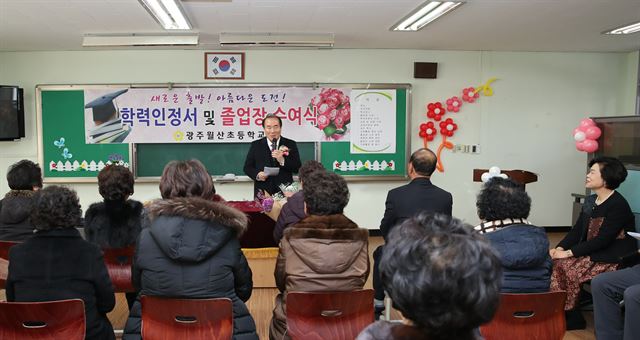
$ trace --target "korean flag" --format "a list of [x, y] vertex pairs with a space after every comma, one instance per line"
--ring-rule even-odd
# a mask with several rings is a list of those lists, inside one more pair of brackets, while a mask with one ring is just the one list
[[244, 53], [206, 53], [207, 70], [206, 79], [244, 79]]

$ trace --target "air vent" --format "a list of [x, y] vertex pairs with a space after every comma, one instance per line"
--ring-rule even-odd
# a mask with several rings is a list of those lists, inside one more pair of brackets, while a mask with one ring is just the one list
[[331, 48], [334, 44], [334, 35], [330, 33], [316, 33], [298, 34], [276, 33], [220, 33], [219, 37], [221, 46], [261, 47], [293, 47], [316, 48]]

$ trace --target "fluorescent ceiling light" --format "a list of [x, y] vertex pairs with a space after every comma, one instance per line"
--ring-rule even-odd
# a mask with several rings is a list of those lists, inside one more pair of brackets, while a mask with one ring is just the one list
[[416, 31], [456, 8], [463, 4], [465, 2], [457, 1], [454, 2], [450, 1], [446, 2], [434, 1], [427, 1], [391, 28], [391, 30], [400, 31]]
[[220, 45], [223, 46], [262, 47], [304, 47], [309, 48], [313, 47], [320, 48], [331, 48], [334, 44], [334, 34], [330, 33], [302, 33], [298, 34], [290, 33], [220, 33], [219, 37]]
[[164, 35], [135, 34], [115, 35], [103, 35], [95, 34], [93, 35], [85, 35], [83, 38], [83, 47], [95, 47], [118, 46], [189, 46], [198, 45], [198, 34]]
[[635, 33], [640, 31], [640, 22], [637, 22], [608, 31], [602, 33], [607, 34], [618, 35], [623, 34], [630, 34]]
[[138, 0], [156, 20], [159, 23], [167, 30], [187, 30], [191, 29], [191, 26], [182, 10], [182, 8], [178, 5], [177, 0]]

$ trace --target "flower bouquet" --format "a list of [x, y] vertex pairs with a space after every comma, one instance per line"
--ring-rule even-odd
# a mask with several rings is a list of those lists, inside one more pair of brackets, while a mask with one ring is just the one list
[[298, 182], [294, 182], [290, 184], [281, 184], [279, 187], [281, 191], [285, 197], [285, 199], [292, 196], [299, 191], [300, 191], [300, 187]]
[[286, 198], [283, 194], [279, 192], [273, 195], [271, 195], [267, 192], [260, 190], [256, 197], [256, 201], [261, 208], [263, 213], [264, 213], [272, 219], [276, 221], [279, 215], [283, 205], [286, 203]]
[[283, 205], [287, 203], [287, 198], [291, 196], [300, 190], [299, 184], [296, 182], [289, 184], [283, 184], [279, 187], [281, 191], [273, 195], [263, 191], [262, 190], [258, 192], [256, 199], [257, 204], [262, 208], [262, 212], [264, 213], [275, 221], [277, 221], [279, 215]]
[[351, 115], [350, 108], [350, 98], [339, 89], [327, 88], [323, 88], [319, 95], [314, 96], [311, 100], [309, 107], [315, 110], [317, 117], [317, 121], [316, 126], [323, 131], [328, 140], [339, 140], [343, 138], [347, 131], [347, 126], [350, 122]]

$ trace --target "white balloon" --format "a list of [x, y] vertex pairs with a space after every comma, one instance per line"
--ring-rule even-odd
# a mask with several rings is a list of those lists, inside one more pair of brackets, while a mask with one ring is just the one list
[[492, 176], [487, 172], [484, 172], [481, 176], [481, 181], [486, 183]]
[[579, 131], [574, 134], [574, 140], [580, 142], [585, 140], [586, 138], [586, 134], [584, 132], [580, 131]]
[[494, 176], [499, 175], [501, 171], [499, 167], [495, 166], [492, 166], [489, 170], [489, 174], [490, 174]]
[[446, 128], [447, 130], [452, 131], [453, 129], [453, 125], [449, 124], [446, 126]]
[[508, 177], [508, 175], [504, 173], [502, 173], [498, 176], [504, 179], [507, 179]]

